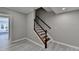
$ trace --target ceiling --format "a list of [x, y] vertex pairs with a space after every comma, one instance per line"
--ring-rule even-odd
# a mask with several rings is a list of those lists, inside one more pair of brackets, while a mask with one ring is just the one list
[[[49, 13], [49, 11], [53, 11], [57, 14], [67, 12], [74, 10], [79, 10], [79, 7], [44, 7], [44, 9], [46, 9]], [[35, 9], [40, 8], [38, 7], [6, 7], [9, 9], [19, 12], [26, 14], [34, 10]], [[63, 11], [62, 8], [65, 8]]]
[[22, 13], [26, 14], [34, 10], [35, 9], [39, 8], [37, 7], [6, 7], [9, 9]]
[[53, 11], [57, 14], [67, 12], [75, 10], [79, 10], [79, 7], [50, 7], [52, 11]]

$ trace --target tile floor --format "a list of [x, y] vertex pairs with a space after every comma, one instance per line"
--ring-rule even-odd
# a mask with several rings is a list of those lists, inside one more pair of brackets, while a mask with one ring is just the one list
[[[48, 48], [46, 49], [43, 48], [27, 40], [23, 40], [15, 43], [12, 43], [10, 47], [9, 46], [8, 42], [9, 44], [8, 39], [8, 34], [3, 34], [5, 35], [0, 35], [0, 51], [79, 51], [78, 49], [76, 49], [62, 45], [58, 44], [54, 42], [55, 43], [50, 42], [48, 45]], [[4, 40], [4, 38], [5, 38], [5, 39]]]
[[8, 38], [8, 33], [0, 33], [0, 50], [4, 50], [8, 45], [8, 41], [9, 43]]
[[33, 43], [28, 41], [29, 40], [23, 40], [25, 41], [16, 42], [18, 43], [13, 43], [12, 46], [7, 49], [9, 51], [79, 51], [78, 49], [76, 49], [62, 45], [55, 43], [50, 42], [47, 49], [41, 48], [41, 47], [36, 45], [36, 44]]

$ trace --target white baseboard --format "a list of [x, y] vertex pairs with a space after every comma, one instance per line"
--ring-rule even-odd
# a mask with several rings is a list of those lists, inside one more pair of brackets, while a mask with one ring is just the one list
[[[10, 42], [13, 43], [23, 40], [27, 40], [43, 48], [44, 48], [44, 45], [42, 45], [34, 41], [33, 40], [26, 37], [23, 38]], [[51, 41], [62, 45], [64, 45], [72, 48], [79, 49], [79, 47], [75, 46], [65, 43], [54, 40]]]
[[[39, 43], [40, 41], [43, 46], [44, 49], [44, 44], [40, 38], [38, 36], [34, 30], [35, 37], [36, 36], [39, 41]], [[38, 43], [37, 42], [37, 44], [38, 44]], [[42, 46], [41, 45], [41, 47], [42, 47]]]
[[13, 40], [15, 41], [10, 41], [10, 45], [7, 47], [11, 47], [15, 45], [11, 43], [15, 43], [26, 39], [24, 38], [20, 38], [22, 39]]
[[44, 46], [28, 38], [24, 38], [27, 40], [43, 48], [44, 48]]
[[44, 48], [44, 46], [34, 41], [33, 40], [26, 37], [23, 37], [23, 38], [16, 40], [15, 40], [10, 43], [14, 43], [22, 40], [27, 40], [43, 48]]
[[55, 40], [51, 41], [62, 45], [64, 45], [72, 48], [79, 49], [79, 47], [68, 44], [61, 42]]
[[25, 40], [25, 37], [23, 37], [23, 38], [12, 41], [10, 42], [12, 43], [19, 42], [17, 41]]

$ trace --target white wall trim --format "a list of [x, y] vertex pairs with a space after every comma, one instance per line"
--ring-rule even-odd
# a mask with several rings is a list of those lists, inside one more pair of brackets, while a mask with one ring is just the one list
[[51, 34], [48, 34], [52, 42], [54, 42], [58, 44], [64, 45], [72, 48], [79, 49], [79, 47], [75, 46], [65, 43], [54, 40], [50, 35]]
[[22, 39], [13, 40], [15, 41], [10, 41], [10, 43], [9, 47], [13, 46], [15, 45], [11, 43], [13, 43], [20, 42], [18, 41], [25, 40], [24, 38], [20, 38]]
[[9, 17], [10, 15], [4, 13], [0, 13], [0, 16]]
[[39, 38], [39, 40], [43, 46], [44, 44], [38, 36], [34, 30], [34, 33], [37, 38], [38, 40]]
[[63, 45], [67, 46], [72, 48], [79, 49], [79, 47], [75, 46], [65, 43], [54, 40], [51, 42], [53, 42]]
[[48, 32], [47, 34], [50, 39], [48, 42], [49, 43], [53, 41], [54, 40], [50, 34]]
[[24, 38], [27, 40], [43, 48], [44, 48], [44, 46], [28, 38]]
[[11, 43], [13, 43], [20, 42], [18, 41], [24, 40], [26, 39], [22, 38], [17, 40], [11, 41], [10, 39], [10, 45], [7, 47], [11, 47], [15, 45]]
[[[10, 43], [14, 43], [22, 40], [27, 40], [43, 48], [44, 48], [44, 46], [34, 41], [33, 40], [26, 37], [23, 37], [23, 38], [16, 40], [15, 40]], [[11, 46], [12, 46], [12, 45], [11, 44]]]
[[[13, 43], [23, 40], [27, 40], [43, 48], [44, 48], [44, 45], [42, 45], [34, 41], [33, 40], [26, 37], [23, 38], [10, 42]], [[65, 43], [54, 40], [51, 41], [62, 45], [64, 45], [72, 48], [79, 49], [79, 47], [75, 46]]]
[[12, 43], [19, 42], [17, 41], [25, 40], [25, 36], [24, 38], [18, 39], [10, 42]]

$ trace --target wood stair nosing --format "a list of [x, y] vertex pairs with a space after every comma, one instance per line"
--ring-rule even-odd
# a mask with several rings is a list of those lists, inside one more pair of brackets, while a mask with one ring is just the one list
[[41, 28], [38, 26], [34, 27], [37, 28]]
[[37, 32], [41, 34], [42, 33], [46, 33], [43, 31], [39, 31], [41, 32]]
[[47, 37], [43, 36], [42, 38], [48, 38], [48, 35]]
[[43, 31], [36, 31], [39, 33], [46, 33]]
[[[45, 43], [46, 38], [42, 38], [42, 39]], [[49, 39], [51, 38], [47, 38], [47, 41], [51, 40]]]
[[41, 35], [45, 35], [45, 33], [40, 33], [42, 34], [38, 34]]
[[41, 28], [38, 26], [34, 27], [37, 28]]
[[36, 28], [37, 32], [43, 31], [44, 33], [44, 30], [37, 30]]
[[45, 35], [40, 35], [41, 38], [45, 37]]
[[41, 29], [35, 29], [38, 30], [43, 30]]

